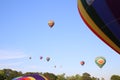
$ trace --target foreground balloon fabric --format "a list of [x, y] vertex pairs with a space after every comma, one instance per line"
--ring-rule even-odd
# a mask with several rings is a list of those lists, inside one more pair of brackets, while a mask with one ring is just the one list
[[106, 62], [106, 59], [103, 57], [96, 57], [95, 62], [101, 69], [105, 64]]
[[18, 77], [11, 80], [49, 80], [47, 78], [41, 75], [37, 74], [29, 74], [29, 75]]
[[102, 40], [117, 52], [120, 54], [120, 7], [119, 9], [120, 5], [120, 0], [78, 0], [78, 9], [81, 16], [84, 21], [91, 30]]

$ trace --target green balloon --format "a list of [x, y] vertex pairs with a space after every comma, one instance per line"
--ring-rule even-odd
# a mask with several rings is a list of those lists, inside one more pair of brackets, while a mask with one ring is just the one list
[[95, 58], [95, 62], [101, 69], [103, 67], [106, 62], [106, 59], [105, 58], [100, 56], [101, 57], [97, 57]]

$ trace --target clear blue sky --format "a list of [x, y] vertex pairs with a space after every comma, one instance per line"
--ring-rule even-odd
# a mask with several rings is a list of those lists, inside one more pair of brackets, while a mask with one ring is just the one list
[[[67, 75], [73, 75], [78, 74], [82, 75], [82, 73], [87, 72], [91, 74], [91, 76], [100, 77], [104, 76], [103, 77], [107, 80], [109, 80], [110, 76], [114, 74], [120, 75], [120, 55], [118, 54], [103, 42], [91, 31], [88, 28], [82, 20], [78, 12], [77, 5], [77, 0], [0, 0], [0, 69], [7, 68], [8, 68], [19, 71], [26, 72], [48, 72], [56, 74], [60, 74], [64, 73]], [[96, 65], [94, 61], [97, 56], [101, 56], [105, 57], [107, 62], [106, 62], [105, 66], [101, 69]], [[48, 21], [51, 20], [51, 19], [55, 21], [55, 25], [51, 30], [48, 25]], [[84, 60], [86, 65], [82, 66], [80, 65], [80, 61], [81, 61]], [[51, 59], [48, 63], [46, 60], [46, 57], [50, 57]], [[39, 59], [40, 56], [44, 56], [42, 60]], [[30, 61], [29, 57], [33, 57]], [[56, 65], [56, 68], [54, 68], [54, 65]]]

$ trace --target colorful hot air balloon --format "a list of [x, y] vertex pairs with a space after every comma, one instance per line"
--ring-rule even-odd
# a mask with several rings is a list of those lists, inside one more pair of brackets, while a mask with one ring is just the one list
[[11, 80], [20, 80], [21, 77], [22, 79], [22, 76], [14, 78]]
[[28, 74], [30, 75], [26, 75], [21, 77], [14, 78], [11, 80], [49, 80], [47, 78], [42, 75], [36, 74]]
[[49, 61], [50, 59], [50, 57], [47, 57], [46, 60]]
[[49, 20], [48, 23], [48, 24], [51, 29], [54, 25], [55, 24], [53, 20]]
[[85, 63], [86, 62], [82, 61], [79, 63], [83, 66]]
[[106, 62], [106, 59], [103, 57], [96, 57], [95, 62], [100, 68], [102, 68]]
[[78, 9], [81, 16], [84, 21], [91, 30], [103, 41], [109, 46], [113, 49], [120, 54], [120, 7], [119, 9], [120, 5], [120, 0], [78, 0]]

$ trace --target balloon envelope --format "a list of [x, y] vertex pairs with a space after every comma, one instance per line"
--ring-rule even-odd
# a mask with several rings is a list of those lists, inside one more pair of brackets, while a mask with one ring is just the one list
[[47, 78], [41, 75], [37, 74], [28, 74], [30, 75], [26, 75], [21, 77], [14, 78], [11, 80], [49, 80]]
[[54, 25], [55, 24], [53, 20], [49, 20], [48, 23], [48, 24], [51, 29]]
[[103, 57], [97, 57], [95, 58], [95, 62], [101, 69], [103, 67], [106, 62], [106, 59]]
[[86, 63], [83, 61], [81, 61], [80, 64], [83, 65]]
[[78, 0], [78, 9], [81, 16], [84, 21], [91, 30], [103, 41], [109, 46], [113, 49], [120, 54], [120, 7], [119, 9], [120, 5], [120, 0]]
[[41, 55], [40, 57], [41, 61], [43, 58]]
[[30, 56], [29, 59], [32, 59]]
[[46, 60], [49, 61], [50, 59], [50, 57], [47, 57]]
[[56, 68], [56, 65], [53, 67]]

